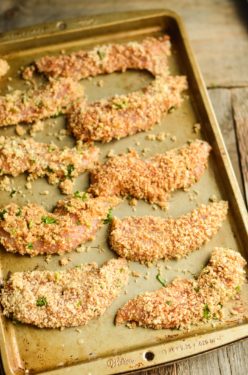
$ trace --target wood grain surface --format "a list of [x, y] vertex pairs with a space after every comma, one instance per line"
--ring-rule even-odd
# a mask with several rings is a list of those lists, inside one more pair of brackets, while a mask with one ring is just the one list
[[[225, 141], [242, 193], [248, 198], [248, 59], [248, 6], [246, 1], [230, 0], [183, 0], [179, 1], [171, 0], [129, 0], [123, 1], [111, 0], [0, 0], [0, 33], [20, 27], [83, 15], [90, 15], [120, 11], [162, 8], [169, 8], [180, 14], [185, 22], [191, 43], [205, 80]], [[248, 340], [244, 340], [209, 353], [181, 361], [174, 364], [153, 369], [135, 372], [136, 375], [248, 375]]]

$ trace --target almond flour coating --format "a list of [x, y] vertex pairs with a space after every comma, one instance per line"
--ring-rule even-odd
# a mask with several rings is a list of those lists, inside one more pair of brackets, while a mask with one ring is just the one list
[[130, 42], [123, 44], [111, 44], [98, 46], [88, 51], [83, 50], [66, 55], [52, 56], [45, 56], [35, 61], [34, 65], [26, 68], [23, 73], [23, 76], [26, 80], [31, 78], [35, 69], [44, 74], [51, 77], [69, 77], [78, 80], [92, 76], [120, 71], [123, 72], [129, 69], [147, 70], [154, 75], [163, 74], [167, 74], [168, 71], [167, 58], [170, 54], [170, 44], [169, 37], [167, 35], [158, 38], [150, 37], [145, 39], [141, 42]]
[[5, 75], [6, 75], [10, 67], [9, 66], [8, 62], [6, 60], [0, 59], [0, 78]]
[[132, 151], [126, 154], [115, 156], [111, 158], [104, 164], [94, 169], [91, 173], [91, 184], [89, 190], [94, 196], [131, 196], [138, 199], [143, 199], [151, 203], [155, 203], [162, 207], [166, 206], [170, 193], [178, 189], [184, 189], [189, 187], [198, 181], [207, 167], [207, 161], [209, 154], [211, 148], [207, 142], [196, 140], [190, 144], [177, 149], [173, 149], [163, 154], [158, 154], [147, 160], [142, 160], [136, 152]]
[[58, 201], [53, 213], [49, 213], [41, 206], [37, 204], [29, 204], [23, 207], [20, 207], [13, 203], [6, 206], [0, 211], [0, 243], [10, 252], [33, 256], [41, 254], [61, 254], [72, 251], [81, 244], [93, 239], [97, 231], [104, 223], [110, 209], [117, 205], [121, 201], [117, 198], [113, 197], [106, 197], [92, 198], [85, 193], [76, 192], [74, 197], [70, 197], [64, 200]]
[[74, 180], [83, 172], [93, 167], [99, 156], [99, 149], [91, 145], [83, 145], [80, 141], [75, 148], [68, 148], [60, 149], [54, 144], [37, 143], [32, 139], [23, 139], [12, 137], [8, 137], [0, 136], [0, 175], [8, 174], [15, 177], [22, 173], [29, 172], [29, 180], [34, 180], [40, 177], [47, 176], [49, 183], [54, 184], [60, 183], [61, 190], [67, 194], [71, 194]]
[[14, 125], [22, 122], [27, 123], [31, 123], [36, 121], [54, 116], [57, 116], [62, 113], [66, 113], [75, 101], [83, 97], [83, 89], [78, 83], [68, 78], [68, 79], [53, 80], [39, 88], [35, 89], [30, 88], [29, 90], [23, 91], [17, 90], [10, 94], [0, 97], [0, 126]]
[[109, 142], [113, 139], [118, 139], [144, 131], [148, 130], [161, 121], [162, 115], [167, 113], [172, 108], [178, 107], [182, 101], [182, 91], [187, 88], [186, 78], [183, 76], [171, 76], [163, 77], [159, 76], [152, 83], [142, 90], [131, 93], [127, 95], [117, 95], [108, 99], [103, 99], [91, 104], [84, 102], [76, 104], [68, 114], [68, 126], [76, 138], [85, 141], [94, 141]]
[[245, 279], [245, 272], [243, 268], [246, 263], [239, 253], [229, 249], [219, 248], [215, 248], [212, 253], [208, 266], [203, 269], [199, 276], [197, 281], [188, 279], [176, 279], [167, 286], [152, 292], [147, 292], [129, 301], [117, 312], [116, 321], [117, 324], [131, 324], [155, 329], [172, 328], [188, 328], [192, 325], [202, 321], [206, 321], [210, 319], [222, 319], [222, 306], [229, 300], [233, 298], [238, 294]]
[[86, 325], [90, 320], [98, 318], [104, 314], [106, 310], [119, 295], [128, 282], [129, 272], [125, 260], [121, 259], [112, 259], [99, 268], [95, 263], [82, 265], [68, 270], [59, 272], [47, 271], [18, 272], [11, 275], [10, 279], [6, 281], [1, 293], [1, 301], [4, 315], [19, 321], [23, 323], [30, 324], [43, 328], [52, 328], [69, 327]]
[[146, 216], [144, 217], [128, 217], [121, 220], [117, 218], [112, 219], [109, 238], [111, 248], [120, 256], [133, 261], [150, 262], [160, 259], [179, 259], [200, 248], [204, 243], [209, 241], [217, 232], [220, 228], [227, 215], [228, 205], [224, 200], [219, 202], [206, 205], [202, 205], [191, 212], [176, 219], [171, 218], [167, 219], [159, 217]]

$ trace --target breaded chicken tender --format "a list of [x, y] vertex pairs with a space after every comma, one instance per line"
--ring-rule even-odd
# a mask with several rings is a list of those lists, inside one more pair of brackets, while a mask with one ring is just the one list
[[91, 171], [91, 184], [89, 190], [94, 196], [131, 196], [138, 199], [144, 199], [150, 203], [154, 203], [162, 207], [166, 207], [170, 194], [177, 189], [186, 189], [198, 182], [207, 167], [207, 162], [211, 147], [207, 142], [196, 140], [189, 145], [185, 145], [180, 148], [170, 150], [164, 154], [158, 154], [146, 160], [142, 160], [135, 151], [125, 154], [112, 157], [104, 164]]
[[190, 279], [176, 279], [172, 282], [161, 289], [151, 292], [147, 292], [129, 301], [117, 312], [116, 321], [117, 324], [129, 324], [156, 329], [177, 328], [187, 328], [194, 324], [211, 319], [222, 319], [222, 306], [229, 300], [233, 298], [239, 293], [241, 287], [245, 280], [245, 274], [244, 267], [247, 263], [240, 254], [233, 250], [222, 248], [215, 248], [212, 253], [209, 263], [202, 271], [199, 276], [197, 281]]
[[169, 112], [170, 109], [179, 107], [182, 101], [182, 93], [187, 87], [186, 78], [183, 76], [169, 76], [165, 77], [159, 76], [153, 82], [143, 89], [126, 95], [117, 95], [108, 99], [104, 99], [91, 103], [84, 101], [76, 104], [68, 114], [68, 121], [67, 125], [77, 139], [85, 141], [94, 141], [109, 142], [114, 139], [119, 139], [142, 131], [146, 131], [150, 129], [160, 122], [163, 115]]
[[172, 218], [167, 219], [165, 218], [148, 216], [142, 217], [129, 217], [122, 219], [115, 218], [112, 220], [109, 237], [109, 242], [112, 249], [120, 256], [133, 261], [146, 262], [153, 262], [154, 260], [165, 259], [181, 258], [200, 248], [203, 244], [207, 242], [217, 233], [226, 217], [228, 208], [228, 204], [224, 201], [220, 201], [201, 206], [186, 214], [176, 219]]
[[15, 137], [8, 137], [0, 136], [0, 175], [10, 175], [15, 177], [25, 172], [29, 173], [29, 180], [34, 180], [40, 177], [46, 176], [51, 184], [59, 183], [61, 189], [64, 193], [68, 194], [72, 193], [72, 189], [75, 178], [87, 170], [93, 168], [94, 164], [98, 159], [100, 149], [92, 145], [83, 145], [80, 141], [75, 148], [65, 148], [61, 149], [54, 144], [48, 144], [36, 142], [32, 139], [23, 139]]
[[19, 272], [12, 274], [5, 284], [1, 292], [0, 300], [3, 307], [3, 314], [8, 317], [23, 323], [34, 325], [41, 328], [52, 328], [69, 327], [86, 325], [90, 320], [98, 318], [104, 314], [106, 310], [119, 295], [128, 281], [128, 268], [125, 260], [121, 259], [111, 259], [100, 268], [95, 263], [82, 265], [64, 271], [41, 271]]
[[31, 78], [35, 70], [50, 77], [69, 77], [78, 80], [92, 76], [96, 76], [100, 74], [107, 74], [119, 71], [123, 72], [129, 69], [146, 70], [155, 75], [168, 74], [168, 67], [167, 58], [170, 54], [170, 49], [171, 45], [169, 40], [169, 36], [165, 35], [162, 37], [155, 38], [149, 37], [140, 42], [130, 42], [122, 44], [112, 44], [97, 46], [88, 51], [83, 50], [67, 54], [62, 54], [58, 56], [44, 56], [34, 62], [34, 64], [26, 68], [23, 73], [23, 76], [26, 80]]
[[40, 205], [32, 203], [22, 207], [12, 203], [4, 207], [0, 212], [0, 242], [8, 252], [16, 253], [33, 256], [43, 254], [60, 254], [73, 251], [80, 245], [93, 239], [98, 229], [101, 228], [108, 216], [109, 210], [117, 205], [121, 201], [115, 197], [104, 197], [92, 198], [83, 192], [76, 192], [73, 197], [58, 201], [53, 213], [48, 212]]
[[73, 103], [83, 97], [83, 90], [80, 84], [68, 78], [67, 79], [53, 80], [46, 84], [38, 88], [31, 88], [25, 91], [16, 90], [9, 94], [0, 97], [0, 126], [16, 125], [23, 122], [26, 123], [32, 123], [36, 121], [68, 112]]

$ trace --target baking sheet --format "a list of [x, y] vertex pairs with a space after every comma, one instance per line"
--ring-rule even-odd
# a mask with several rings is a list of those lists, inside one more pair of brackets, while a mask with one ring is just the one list
[[[156, 153], [179, 147], [189, 140], [202, 138], [210, 142], [213, 148], [208, 169], [200, 181], [187, 192], [179, 191], [173, 194], [167, 211], [156, 209], [147, 203], [139, 201], [135, 211], [126, 200], [114, 210], [114, 215], [121, 217], [132, 215], [151, 215], [164, 217], [179, 216], [193, 209], [200, 203], [207, 203], [214, 194], [217, 199], [227, 199], [231, 205], [228, 217], [218, 234], [207, 244], [187, 258], [176, 261], [160, 261], [157, 266], [146, 267], [134, 262], [129, 263], [131, 271], [139, 272], [140, 277], [130, 276], [130, 282], [124, 293], [118, 298], [100, 319], [91, 322], [85, 327], [56, 330], [40, 329], [12, 322], [1, 316], [1, 351], [6, 374], [39, 373], [47, 371], [52, 374], [65, 374], [67, 370], [71, 374], [113, 374], [167, 362], [205, 351], [247, 336], [248, 328], [246, 322], [248, 303], [248, 288], [246, 284], [242, 289], [242, 299], [243, 311], [239, 316], [230, 314], [234, 302], [230, 302], [226, 312], [225, 322], [194, 327], [190, 332], [178, 330], [159, 330], [155, 331], [141, 328], [129, 329], [123, 326], [114, 327], [113, 322], [117, 309], [131, 298], [142, 292], [157, 289], [161, 286], [156, 279], [158, 270], [166, 281], [170, 282], [175, 276], [192, 277], [199, 272], [208, 260], [212, 249], [216, 246], [230, 247], [239, 251], [247, 258], [246, 247], [247, 242], [246, 213], [238, 187], [226, 153], [225, 148], [197, 68], [190, 50], [183, 26], [177, 16], [168, 11], [147, 11], [95, 17], [30, 28], [3, 35], [0, 39], [0, 54], [5, 56], [11, 67], [6, 78], [0, 81], [1, 89], [3, 93], [12, 88], [25, 88], [26, 84], [18, 78], [18, 70], [38, 57], [48, 53], [59, 53], [63, 50], [69, 52], [83, 48], [87, 49], [101, 43], [141, 40], [147, 35], [160, 35], [167, 31], [172, 37], [172, 55], [169, 60], [171, 74], [186, 74], [189, 81], [189, 91], [185, 93], [185, 98], [181, 107], [164, 118], [162, 122], [151, 131], [139, 134], [105, 145], [96, 144], [101, 148], [101, 159], [106, 161], [106, 156], [111, 149], [117, 154], [133, 147], [146, 158]], [[154, 78], [146, 72], [129, 71], [124, 73], [115, 73], [81, 81], [90, 100], [131, 92], [147, 85]], [[11, 198], [9, 192], [1, 192], [0, 205], [4, 205], [12, 201], [22, 205], [31, 202], [39, 203], [48, 209], [52, 208], [58, 199], [63, 197], [55, 186], [48, 185], [45, 179], [40, 179], [32, 183], [32, 191], [25, 188], [26, 176], [19, 176], [13, 180], [13, 187], [21, 192]], [[47, 269], [51, 270], [62, 269], [58, 262], [63, 256], [53, 255], [50, 261], [44, 255], [32, 258], [9, 254], [2, 248], [0, 254], [1, 277], [5, 278], [10, 270], [12, 272], [36, 269], [42, 270]], [[64, 256], [71, 259], [64, 269], [83, 263], [95, 261], [100, 265], [105, 261], [116, 256], [107, 246], [107, 225], [98, 232], [94, 241], [86, 244], [86, 253], [73, 252]], [[44, 130], [34, 136], [35, 140], [46, 142], [54, 141], [59, 146], [73, 146], [74, 138], [67, 136], [61, 139], [59, 131], [65, 128], [65, 120], [61, 115], [58, 119], [46, 119]], [[77, 179], [75, 190], [85, 190], [88, 185], [88, 173]], [[146, 135], [166, 133], [165, 140], [160, 142], [148, 140]], [[15, 135], [15, 127], [7, 127], [0, 130], [0, 135]], [[201, 134], [194, 133], [193, 125], [201, 122]], [[103, 87], [98, 86], [99, 79], [103, 81]], [[50, 191], [48, 195], [41, 194], [46, 190]], [[12, 81], [8, 81], [8, 76], [13, 77]]]

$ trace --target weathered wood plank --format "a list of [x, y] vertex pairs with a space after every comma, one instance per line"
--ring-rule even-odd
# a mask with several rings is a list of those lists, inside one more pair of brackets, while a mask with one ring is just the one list
[[212, 89], [208, 91], [211, 99], [222, 133], [232, 164], [233, 168], [239, 184], [242, 194], [244, 194], [244, 191], [242, 177], [240, 169], [240, 164], [238, 154], [238, 149], [236, 139], [232, 109], [231, 91], [227, 89]]
[[4, 31], [23, 26], [31, 25], [44, 22], [83, 15], [89, 15], [119, 11], [151, 9], [152, 8], [169, 8], [180, 14], [185, 22], [191, 42], [205, 79], [208, 86], [220, 86], [231, 87], [248, 85], [248, 66], [247, 62], [248, 50], [248, 37], [246, 23], [242, 20], [247, 11], [247, 5], [245, 1], [241, 2], [229, 0], [217, 0], [213, 1], [197, 0], [183, 0], [175, 2], [174, 0], [155, 0], [152, 2], [149, 0], [127, 0], [123, 2], [111, 0], [72, 0], [68, 2], [67, 0], [54, 0], [50, 1], [38, 0], [0, 0], [0, 31]]
[[232, 89], [232, 104], [238, 141], [238, 145], [240, 156], [241, 165], [243, 178], [245, 192], [246, 202], [248, 206], [248, 89]]

